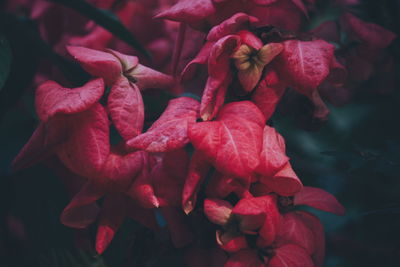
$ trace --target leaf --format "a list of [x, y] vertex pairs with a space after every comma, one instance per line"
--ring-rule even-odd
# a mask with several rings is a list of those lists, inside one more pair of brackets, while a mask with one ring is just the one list
[[271, 259], [268, 266], [273, 267], [288, 267], [286, 266], [295, 267], [315, 267], [309, 255], [304, 249], [299, 246], [292, 244], [288, 244], [282, 246], [275, 250], [275, 255]]
[[83, 0], [50, 0], [50, 1], [58, 3], [68, 7], [75, 10], [106, 29], [125, 42], [150, 59], [150, 56], [146, 49], [140, 44], [132, 34], [115, 16], [111, 15], [107, 12], [97, 8], [91, 4]]
[[282, 43], [284, 47], [283, 51], [276, 57], [275, 64], [276, 70], [279, 76], [282, 80], [284, 82], [306, 96], [310, 96], [312, 91], [316, 90], [319, 85], [326, 79], [329, 74], [334, 51], [334, 46], [322, 40], [307, 41], [289, 40]]
[[163, 152], [175, 150], [184, 147], [189, 142], [188, 133], [188, 128], [195, 123], [198, 116], [199, 102], [189, 97], [181, 97], [170, 101], [167, 108], [161, 116], [147, 131], [147, 132], [127, 141], [127, 146], [131, 148], [144, 150], [150, 152]]
[[142, 132], [144, 121], [144, 106], [142, 96], [138, 87], [122, 75], [115, 83], [111, 89], [108, 99], [108, 104], [107, 106], [113, 123], [116, 128], [124, 140], [128, 140], [138, 135]]
[[75, 114], [87, 110], [97, 102], [102, 97], [104, 90], [104, 83], [101, 78], [90, 81], [81, 87], [72, 89], [68, 88], [65, 88], [53, 81], [48, 81], [40, 85], [37, 89], [35, 99], [36, 111], [40, 119], [45, 122], [51, 117], [55, 116], [57, 114]]
[[0, 90], [2, 89], [7, 79], [10, 72], [12, 57], [12, 53], [11, 48], [8, 41], [4, 37], [0, 35]]
[[294, 196], [294, 205], [307, 205], [316, 209], [328, 212], [341, 216], [345, 215], [345, 209], [337, 200], [333, 195], [319, 188], [305, 186], [301, 191]]
[[262, 133], [264, 125], [264, 117], [258, 108], [251, 102], [245, 100], [240, 102], [235, 102], [225, 105], [219, 114], [216, 121], [195, 123], [189, 130], [189, 137], [195, 148], [205, 155], [212, 164], [222, 173], [243, 179], [246, 182], [254, 170], [259, 164], [262, 144]]

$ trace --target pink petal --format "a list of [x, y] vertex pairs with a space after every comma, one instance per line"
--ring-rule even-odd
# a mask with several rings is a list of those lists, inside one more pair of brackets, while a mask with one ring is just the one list
[[225, 174], [244, 179], [245, 183], [259, 163], [259, 155], [261, 151], [262, 139], [262, 129], [264, 125], [264, 117], [258, 108], [252, 102], [246, 101], [235, 102], [225, 105], [218, 116], [217, 121], [196, 123], [189, 130], [189, 137], [193, 145], [207, 157], [219, 171]]
[[188, 133], [188, 128], [195, 123], [198, 116], [199, 102], [189, 97], [182, 97], [170, 101], [167, 108], [161, 116], [147, 131], [147, 132], [127, 141], [127, 146], [131, 148], [145, 150], [149, 152], [164, 152], [178, 149], [184, 147], [189, 142]]
[[285, 141], [281, 135], [273, 128], [269, 126], [265, 126], [263, 133], [263, 143], [262, 150], [260, 156], [260, 163], [256, 170], [256, 172], [264, 176], [272, 177], [288, 163], [289, 159], [286, 155]]
[[256, 250], [242, 250], [237, 253], [231, 256], [225, 264], [224, 267], [266, 267], [266, 265], [262, 262], [261, 262], [259, 258]]
[[341, 18], [341, 22], [345, 29], [349, 31], [349, 36], [363, 43], [365, 43], [369, 46], [374, 49], [382, 49], [387, 47], [397, 38], [396, 34], [386, 29], [379, 25], [372, 23], [368, 23], [363, 21], [350, 13], [345, 13]]
[[249, 184], [244, 186], [239, 179], [235, 179], [225, 175], [216, 171], [208, 182], [206, 189], [206, 193], [207, 197], [212, 198], [223, 198], [227, 197], [231, 193], [235, 193], [238, 197], [242, 197], [249, 188]]
[[214, 44], [210, 53], [208, 64], [208, 70], [209, 76], [202, 97], [200, 109], [200, 115], [203, 120], [207, 121], [215, 117], [220, 107], [223, 105], [227, 88], [231, 81], [232, 77], [230, 69], [230, 56], [236, 48], [240, 45], [240, 41], [239, 37], [232, 35], [228, 35]]
[[138, 66], [139, 62], [139, 61], [138, 57], [134, 56], [127, 55], [111, 49], [107, 49], [107, 51], [116, 57], [120, 62], [122, 66], [123, 71], [126, 72], [127, 72]]
[[261, 80], [259, 84], [254, 91], [252, 95], [252, 100], [263, 113], [265, 117], [266, 121], [268, 121], [275, 111], [276, 107], [284, 93], [286, 88], [283, 83], [278, 83], [274, 85], [268, 85], [268, 81], [266, 78], [265, 80]]
[[42, 121], [46, 122], [51, 117], [57, 114], [72, 114], [81, 112], [87, 110], [92, 106], [102, 97], [104, 90], [104, 83], [102, 79], [96, 79], [87, 83], [81, 87], [72, 89], [63, 87], [55, 82], [51, 81], [46, 82], [38, 87], [36, 91], [35, 103], [38, 116]]
[[196, 28], [203, 26], [198, 22], [206, 18], [210, 15], [215, 12], [215, 8], [211, 0], [181, 0], [169, 9], [162, 12], [155, 17], [160, 18], [166, 19], [183, 22], [190, 24], [193, 26], [197, 26]]
[[284, 49], [274, 61], [277, 72], [281, 79], [289, 85], [303, 94], [308, 95], [320, 85], [326, 78], [329, 74], [330, 70], [330, 66], [333, 56], [334, 50], [334, 46], [322, 40], [307, 41], [289, 40], [284, 42], [283, 41]]
[[307, 226], [301, 218], [296, 213], [290, 212], [282, 216], [281, 224], [279, 229], [277, 239], [279, 239], [278, 243], [282, 244], [289, 243], [295, 244], [305, 249], [307, 253], [311, 256], [315, 251], [315, 246], [316, 246], [313, 233]]
[[68, 128], [69, 126], [70, 135], [68, 141], [58, 149], [58, 155], [61, 160], [72, 172], [88, 178], [97, 176], [107, 159], [110, 150], [109, 135], [109, 123], [106, 111], [101, 104], [97, 103], [87, 111], [73, 115], [69, 119]]
[[239, 12], [234, 15], [221, 23], [220, 24], [213, 27], [209, 32], [207, 36], [207, 40], [211, 42], [215, 42], [227, 35], [234, 34], [241, 30], [250, 28], [248, 27], [259, 20], [258, 19], [254, 17], [248, 15], [244, 13]]
[[214, 42], [206, 42], [198, 53], [193, 60], [188, 63], [185, 67], [181, 74], [181, 78], [183, 81], [187, 81], [193, 78], [196, 73], [198, 65], [203, 65], [207, 64]]
[[238, 235], [232, 234], [228, 232], [223, 233], [223, 231], [217, 230], [216, 233], [216, 240], [221, 249], [230, 253], [234, 253], [240, 251], [240, 250], [248, 248], [248, 246], [246, 238], [244, 235]]
[[270, 200], [270, 196], [264, 196], [262, 197], [255, 197], [241, 199], [234, 207], [232, 211], [232, 215], [233, 213], [238, 219], [239, 217], [241, 231], [245, 232], [246, 231], [256, 230], [262, 226], [265, 220], [266, 216], [266, 210], [267, 204]]
[[208, 172], [211, 167], [206, 158], [203, 154], [196, 150], [193, 154], [190, 162], [188, 174], [185, 182], [182, 194], [182, 208], [186, 214], [190, 213], [194, 209], [196, 202], [197, 198], [197, 194]]
[[140, 152], [142, 159], [142, 169], [136, 179], [131, 186], [127, 194], [131, 197], [139, 202], [142, 207], [146, 208], [150, 208], [159, 207], [159, 203], [157, 198], [155, 195], [150, 174], [150, 162], [149, 155], [144, 152]]
[[138, 135], [142, 132], [144, 120], [144, 106], [141, 94], [139, 88], [124, 77], [120, 77], [114, 84], [108, 97], [108, 108], [113, 122], [120, 135], [126, 140], [130, 139]]
[[275, 250], [275, 254], [269, 262], [268, 267], [286, 267], [288, 266], [293, 267], [315, 267], [310, 257], [304, 249], [296, 245], [292, 244], [288, 244], [282, 246]]
[[82, 47], [72, 46], [67, 46], [68, 51], [81, 65], [87, 72], [94, 76], [103, 78], [106, 84], [110, 86], [121, 76], [122, 72], [122, 67], [120, 61], [114, 56], [112, 54]]
[[153, 69], [140, 64], [139, 64], [131, 70], [125, 73], [126, 77], [130, 78], [135, 81], [137, 86], [142, 90], [151, 88], [154, 89], [171, 89], [175, 84], [173, 77], [160, 72]]
[[297, 213], [302, 219], [309, 229], [311, 229], [314, 235], [315, 251], [313, 255], [312, 256], [313, 262], [314, 260], [315, 267], [323, 267], [324, 265], [325, 251], [325, 237], [324, 228], [322, 224], [318, 218], [312, 214], [308, 212], [304, 211], [298, 211]]
[[63, 211], [61, 215], [61, 222], [65, 225], [71, 227], [80, 229], [85, 228], [96, 220], [99, 212], [99, 209], [96, 203], [97, 200], [101, 198], [105, 193], [87, 182], [83, 187], [78, 194], [76, 194], [68, 205]]
[[292, 196], [300, 191], [303, 187], [302, 183], [293, 170], [289, 162], [287, 162], [273, 177], [269, 177], [265, 176], [260, 178], [261, 182], [263, 183], [274, 192], [275, 192], [282, 196]]
[[233, 206], [228, 202], [224, 200], [216, 199], [205, 199], [204, 202], [204, 213], [206, 216], [212, 223], [224, 226], [228, 221], [230, 217]]
[[294, 205], [307, 205], [316, 209], [332, 213], [338, 215], [343, 216], [345, 213], [345, 209], [337, 200], [333, 195], [321, 189], [313, 187], [305, 186], [302, 190], [295, 195], [294, 200]]
[[280, 214], [277, 205], [277, 199], [275, 195], [268, 195], [263, 198], [265, 202], [265, 206], [266, 218], [259, 232], [260, 237], [257, 241], [257, 246], [261, 247], [270, 246], [274, 242], [280, 226], [281, 215]]
[[125, 199], [120, 196], [107, 196], [104, 200], [100, 217], [96, 238], [96, 250], [98, 254], [102, 254], [110, 244], [115, 234], [121, 225], [125, 217], [125, 210], [124, 203]]

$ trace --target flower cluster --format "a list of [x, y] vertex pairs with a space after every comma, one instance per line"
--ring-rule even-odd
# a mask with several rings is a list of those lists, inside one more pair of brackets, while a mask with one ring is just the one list
[[[101, 254], [106, 250], [126, 216], [157, 232], [159, 227], [155, 216], [158, 212], [165, 220], [175, 247], [187, 247], [188, 264], [194, 266], [297, 266], [302, 267], [323, 266], [325, 245], [323, 225], [315, 215], [297, 208], [303, 205], [339, 215], [344, 215], [344, 208], [332, 195], [318, 188], [304, 186], [293, 169], [287, 156], [284, 139], [269, 123], [287, 88], [307, 97], [314, 105], [312, 117], [326, 121], [329, 111], [321, 96], [332, 102], [346, 102], [357, 86], [370, 78], [377, 63], [390, 67], [385, 50], [395, 38], [394, 34], [374, 24], [364, 22], [350, 13], [344, 13], [339, 23], [329, 21], [309, 32], [300, 32], [315, 7], [315, 0], [182, 0], [170, 1], [127, 2], [121, 7], [110, 1], [97, 1], [107, 8], [114, 10], [127, 26], [130, 15], [138, 13], [146, 18], [137, 23], [145, 23], [154, 9], [160, 11], [153, 21], [149, 19], [150, 28], [162, 28], [146, 34], [137, 24], [135, 30], [145, 46], [155, 55], [154, 62], [148, 64], [137, 57], [119, 52], [110, 33], [88, 22], [88, 31], [85, 36], [67, 35], [56, 46], [68, 44], [67, 52], [93, 78], [81, 87], [67, 88], [53, 81], [42, 83], [36, 90], [35, 106], [40, 123], [30, 139], [13, 162], [14, 169], [23, 169], [55, 154], [68, 171], [68, 179], [82, 179], [84, 184], [61, 214], [62, 224], [82, 230], [97, 221], [96, 251]], [[170, 100], [164, 112], [143, 132], [144, 124], [151, 122], [146, 117], [142, 95], [146, 89], [168, 90], [171, 94], [190, 93]], [[43, 9], [35, 14], [41, 23], [49, 16], [41, 1], [34, 1]], [[339, 36], [344, 31], [352, 38], [338, 50], [334, 47], [344, 42]], [[161, 73], [167, 62], [172, 64], [172, 75]], [[52, 30], [44, 22], [40, 29], [49, 34]], [[118, 135], [118, 142], [111, 142], [111, 135]], [[346, 5], [346, 1], [337, 1], [337, 5]], [[167, 20], [179, 21], [179, 27]], [[199, 101], [189, 96], [197, 93]], [[171, 44], [176, 41], [174, 54]]]

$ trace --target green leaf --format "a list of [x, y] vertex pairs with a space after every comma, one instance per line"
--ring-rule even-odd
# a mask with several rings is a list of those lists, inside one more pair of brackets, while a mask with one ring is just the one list
[[48, 0], [50, 1], [61, 4], [74, 10], [75, 10], [90, 19], [96, 22], [96, 23], [112, 33], [117, 37], [125, 42], [150, 59], [150, 53], [141, 45], [127, 28], [113, 15], [111, 15], [109, 11], [102, 10], [97, 8], [89, 3], [83, 0]]
[[12, 58], [12, 54], [10, 46], [6, 38], [1, 35], [0, 36], [0, 90], [2, 89], [7, 79], [10, 72], [11, 62]]

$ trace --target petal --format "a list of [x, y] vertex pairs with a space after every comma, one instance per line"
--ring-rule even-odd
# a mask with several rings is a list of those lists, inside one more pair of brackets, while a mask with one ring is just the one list
[[308, 95], [320, 85], [326, 78], [329, 74], [331, 61], [332, 61], [334, 50], [334, 46], [322, 40], [307, 41], [290, 40], [283, 42], [284, 49], [274, 61], [277, 72], [281, 79], [289, 85], [303, 94]]
[[239, 219], [240, 223], [240, 228], [242, 232], [248, 231], [255, 230], [261, 227], [265, 221], [266, 215], [266, 211], [267, 204], [270, 200], [270, 196], [265, 196], [261, 197], [254, 197], [241, 199], [233, 208], [232, 213]]
[[245, 100], [240, 102], [235, 102], [225, 105], [218, 116], [217, 121], [196, 123], [189, 130], [189, 137], [193, 145], [206, 156], [217, 169], [224, 174], [239, 178], [244, 179], [244, 184], [246, 184], [253, 171], [258, 165], [262, 142], [262, 129], [264, 125], [264, 117], [258, 108], [251, 102]]
[[125, 199], [120, 196], [107, 196], [104, 200], [102, 207], [96, 238], [96, 250], [98, 254], [102, 254], [110, 244], [114, 236], [118, 229], [121, 225], [125, 217], [125, 207], [124, 203]]
[[300, 192], [303, 187], [302, 183], [293, 170], [289, 162], [287, 162], [281, 170], [276, 173], [273, 177], [261, 177], [260, 180], [263, 183], [274, 192], [275, 192], [282, 196], [292, 196], [297, 193]]
[[144, 120], [144, 106], [142, 96], [137, 86], [129, 81], [127, 78], [121, 76], [115, 83], [111, 89], [108, 99], [108, 108], [113, 122], [116, 128], [124, 140], [128, 140], [138, 135], [142, 132]]
[[248, 27], [259, 20], [258, 19], [254, 17], [241, 12], [239, 12], [234, 15], [221, 23], [220, 24], [213, 27], [209, 32], [207, 36], [207, 40], [213, 42], [215, 42], [227, 35], [234, 34], [241, 30], [250, 28]]
[[171, 89], [175, 84], [173, 77], [169, 75], [159, 72], [153, 69], [140, 64], [136, 65], [132, 70], [124, 74], [129, 78], [132, 78], [136, 83], [137, 86], [142, 90], [151, 88], [152, 89]]
[[144, 152], [140, 152], [142, 159], [142, 167], [141, 171], [127, 193], [131, 197], [139, 202], [142, 207], [146, 208], [150, 208], [159, 207], [159, 203], [157, 198], [155, 195], [152, 183], [150, 172], [150, 159], [148, 154]]
[[269, 262], [268, 266], [273, 267], [284, 267], [288, 266], [293, 267], [315, 267], [310, 257], [304, 249], [296, 245], [292, 244], [288, 244], [282, 246], [275, 250], [275, 254]]
[[204, 213], [206, 216], [212, 223], [224, 226], [228, 221], [230, 217], [233, 206], [227, 201], [218, 199], [205, 199], [204, 202]]
[[104, 108], [101, 104], [96, 103], [93, 107], [86, 111], [69, 117], [68, 124], [70, 135], [68, 141], [61, 146], [57, 151], [60, 159], [72, 172], [88, 178], [92, 177], [96, 177], [106, 161], [110, 151], [109, 134], [109, 123], [107, 114]]
[[266, 214], [266, 218], [259, 232], [260, 237], [257, 241], [257, 246], [261, 247], [270, 246], [274, 242], [280, 226], [281, 215], [280, 214], [277, 205], [277, 199], [275, 195], [268, 195], [264, 197]]
[[170, 101], [167, 108], [160, 117], [147, 131], [147, 132], [127, 141], [127, 146], [131, 148], [145, 150], [149, 152], [164, 152], [178, 149], [184, 147], [189, 142], [188, 133], [188, 127], [195, 123], [198, 116], [199, 102], [189, 97], [182, 97]]
[[200, 109], [200, 116], [205, 121], [213, 119], [222, 105], [223, 105], [227, 88], [231, 81], [232, 77], [230, 69], [230, 56], [240, 44], [240, 40], [238, 36], [228, 35], [214, 44], [211, 50], [208, 62], [208, 70], [209, 76], [202, 97]]
[[246, 194], [245, 192], [249, 190], [249, 185], [243, 185], [239, 179], [235, 179], [225, 175], [217, 171], [216, 171], [208, 182], [206, 189], [206, 196], [212, 198], [226, 198], [229, 194], [234, 193], [241, 198]]
[[87, 72], [94, 76], [103, 78], [106, 84], [110, 86], [121, 76], [122, 72], [122, 67], [120, 61], [116, 57], [109, 53], [104, 52], [83, 47], [73, 46], [67, 46], [68, 51], [81, 65]]
[[319, 188], [305, 186], [302, 190], [295, 195], [294, 200], [294, 205], [307, 205], [316, 209], [332, 213], [338, 215], [343, 216], [345, 213], [345, 209], [337, 200], [333, 195]]
[[44, 123], [51, 117], [57, 114], [72, 114], [81, 112], [87, 110], [97, 102], [102, 97], [104, 90], [104, 83], [102, 79], [96, 79], [87, 83], [81, 87], [72, 89], [63, 87], [55, 82], [51, 81], [46, 82], [39, 86], [36, 91], [35, 103], [38, 116]]
[[286, 155], [286, 151], [285, 142], [282, 136], [273, 128], [269, 126], [265, 126], [263, 133], [263, 145], [262, 150], [260, 156], [260, 163], [255, 172], [267, 177], [272, 177], [279, 171], [288, 163], [289, 159]]
[[203, 65], [207, 64], [211, 50], [214, 44], [214, 42], [206, 42], [198, 53], [193, 60], [188, 63], [185, 67], [181, 74], [181, 78], [183, 81], [187, 81], [193, 78], [196, 73], [198, 65]]
[[196, 202], [197, 198], [197, 194], [208, 172], [211, 167], [206, 158], [203, 154], [196, 150], [193, 154], [190, 163], [187, 177], [184, 186], [182, 193], [182, 208], [186, 214], [190, 213], [194, 209]]
[[315, 246], [316, 246], [313, 233], [307, 226], [304, 222], [300, 216], [293, 212], [289, 212], [282, 216], [281, 224], [279, 228], [277, 239], [279, 244], [284, 244], [289, 243], [298, 245], [305, 249], [307, 253], [311, 256], [315, 251]]
[[86, 183], [80, 191], [80, 192], [76, 194], [68, 205], [63, 211], [61, 215], [61, 221], [64, 225], [75, 228], [81, 229], [85, 228], [95, 221], [97, 218], [99, 211], [96, 201], [101, 198], [104, 194], [104, 192], [96, 187], [89, 183]]
[[279, 83], [272, 85], [268, 85], [267, 78], [260, 82], [254, 91], [252, 95], [252, 100], [262, 112], [264, 115], [267, 122], [271, 117], [275, 111], [276, 107], [284, 93], [286, 88], [283, 83]]
[[248, 246], [246, 238], [244, 235], [232, 235], [231, 233], [227, 232], [223, 233], [222, 231], [218, 230], [216, 232], [216, 239], [217, 243], [220, 247], [222, 249], [230, 253], [234, 253], [240, 251], [240, 250], [248, 248]]

